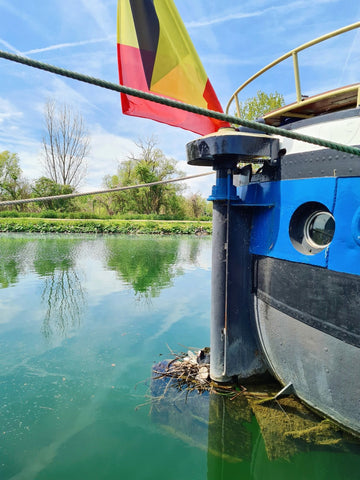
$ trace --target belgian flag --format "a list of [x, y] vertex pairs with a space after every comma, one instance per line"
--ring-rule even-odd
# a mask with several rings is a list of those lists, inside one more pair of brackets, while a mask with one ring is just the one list
[[[176, 8], [172, 0], [118, 0], [118, 38], [117, 43], [120, 84], [212, 110], [222, 112], [221, 106], [209, 81], [194, 47]], [[123, 114], [152, 119], [164, 123], [182, 128], [203, 135], [217, 131], [220, 127], [229, 126], [226, 122], [220, 121], [124, 94], [121, 95]]]

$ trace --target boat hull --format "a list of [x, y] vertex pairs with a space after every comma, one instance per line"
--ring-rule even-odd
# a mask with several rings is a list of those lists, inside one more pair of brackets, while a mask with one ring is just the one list
[[[196, 140], [187, 146], [189, 164], [211, 166], [218, 173], [211, 197], [215, 211], [221, 207], [224, 213], [222, 220], [213, 222], [214, 239], [220, 231], [222, 241], [213, 243], [213, 268], [219, 280], [213, 287], [211, 342], [212, 356], [210, 374], [215, 381], [225, 381], [236, 375], [241, 381], [256, 373], [252, 360], [265, 360], [273, 374], [285, 385], [291, 384], [300, 399], [353, 432], [360, 434], [360, 315], [360, 158], [345, 152], [337, 152], [288, 138], [267, 137], [246, 129], [230, 132], [226, 131]], [[282, 128], [355, 146], [360, 146], [360, 109], [356, 108], [289, 122]], [[267, 158], [257, 171], [249, 165], [238, 168], [239, 163], [254, 162]], [[244, 362], [240, 348], [244, 344], [254, 346]], [[241, 278], [244, 269], [252, 272], [236, 284], [234, 277]], [[224, 292], [220, 301], [216, 298], [220, 286]], [[242, 224], [237, 220], [236, 211], [241, 212]], [[242, 263], [238, 253], [239, 245], [242, 249]], [[238, 227], [241, 231], [236, 237], [233, 233]], [[253, 281], [249, 287], [247, 279]]]
[[[309, 405], [353, 432], [360, 434], [360, 386], [359, 363], [360, 355], [358, 329], [358, 323], [354, 315], [346, 315], [345, 309], [354, 309], [360, 298], [355, 295], [341, 296], [330, 289], [320, 297], [316, 297], [318, 289], [326, 290], [326, 286], [336, 283], [337, 287], [357, 291], [359, 283], [358, 276], [335, 274], [336, 280], [323, 268], [314, 269], [309, 266], [269, 258], [255, 260], [257, 285], [254, 297], [254, 309], [259, 341], [272, 373], [285, 385], [291, 383], [296, 394]], [[285, 291], [282, 287], [286, 281], [291, 287]], [[308, 297], [307, 305], [302, 301]]]
[[[240, 196], [246, 201], [250, 198], [273, 204], [273, 210], [253, 214], [251, 246], [254, 267], [253, 272], [254, 316], [260, 345], [270, 369], [283, 385], [291, 384], [296, 394], [309, 405], [351, 431], [360, 434], [360, 232], [360, 162], [349, 154], [339, 155], [286, 139], [280, 144], [286, 151], [281, 167], [272, 177], [239, 189]], [[358, 110], [326, 115], [313, 120], [297, 122], [291, 127], [300, 132], [324, 137], [332, 135], [338, 141], [345, 141], [358, 145], [360, 141], [359, 114]], [[321, 210], [334, 220], [334, 227], [328, 243], [314, 250], [314, 243], [305, 236], [309, 225], [317, 210]], [[343, 137], [351, 134], [352, 140]]]

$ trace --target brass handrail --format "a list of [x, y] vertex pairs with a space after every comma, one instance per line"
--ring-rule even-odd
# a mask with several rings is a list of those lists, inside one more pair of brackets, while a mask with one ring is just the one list
[[[243, 90], [246, 86], [268, 70], [290, 57], [294, 58], [293, 59], [294, 72], [297, 104], [301, 104], [302, 100], [299, 69], [298, 62], [298, 52], [306, 49], [314, 45], [339, 35], [360, 27], [360, 21], [352, 24], [319, 37], [296, 48], [283, 55], [260, 70], [252, 76], [237, 89], [231, 97], [226, 107], [226, 113], [229, 113], [229, 108], [235, 99], [237, 115], [240, 116], [240, 108], [238, 96], [239, 92]], [[359, 91], [358, 104], [360, 103], [360, 93]]]

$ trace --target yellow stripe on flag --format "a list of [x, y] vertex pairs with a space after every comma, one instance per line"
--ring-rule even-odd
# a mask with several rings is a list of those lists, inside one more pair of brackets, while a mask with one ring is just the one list
[[135, 48], [139, 48], [136, 32], [131, 8], [129, 0], [121, 0], [118, 4], [118, 8], [117, 13], [118, 17], [117, 22], [117, 43], [120, 44], [130, 46]]
[[178, 99], [182, 101], [194, 104], [199, 106], [206, 107], [206, 102], [203, 97], [203, 94], [207, 80], [207, 74], [203, 68], [200, 60], [173, 2], [169, 2], [165, 0], [153, 0], [159, 20], [160, 26], [160, 35], [154, 68], [152, 78], [151, 91]]

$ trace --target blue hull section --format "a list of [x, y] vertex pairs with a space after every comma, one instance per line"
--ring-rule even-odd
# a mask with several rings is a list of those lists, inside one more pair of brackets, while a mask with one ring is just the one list
[[[360, 275], [360, 178], [316, 178], [296, 180], [286, 180], [251, 184], [247, 186], [238, 188], [238, 193], [241, 199], [247, 204], [274, 204], [273, 208], [256, 211], [253, 215], [253, 224], [250, 249], [253, 254], [269, 256], [276, 258], [328, 268], [334, 271]], [[289, 228], [292, 216], [299, 207], [308, 202], [317, 202], [323, 204], [334, 216], [336, 227], [334, 237], [330, 245], [321, 252], [314, 255], [306, 255], [296, 250], [291, 241], [289, 233]]]

